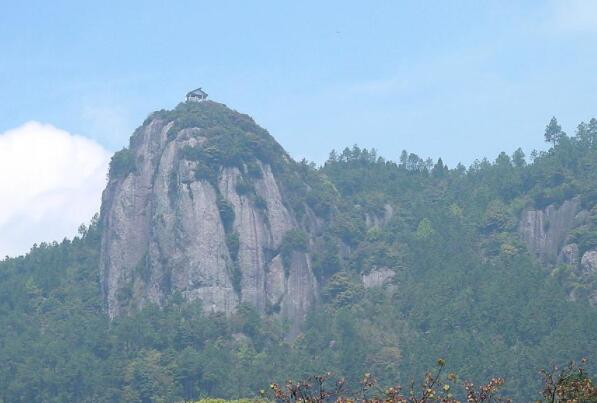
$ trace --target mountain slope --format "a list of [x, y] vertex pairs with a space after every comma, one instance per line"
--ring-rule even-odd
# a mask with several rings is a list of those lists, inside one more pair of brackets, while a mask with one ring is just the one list
[[250, 118], [216, 103], [180, 104], [175, 110], [155, 112], [134, 134], [129, 147], [114, 155], [100, 215], [72, 241], [34, 246], [27, 256], [0, 261], [0, 402], [41, 401], [173, 401], [210, 396], [253, 396], [272, 382], [330, 371], [358, 381], [364, 372], [371, 372], [384, 384], [409, 384], [443, 356], [449, 369], [478, 384], [493, 376], [504, 376], [508, 394], [517, 401], [535, 400], [539, 368], [573, 359], [589, 358], [589, 370], [595, 372], [597, 344], [597, 310], [592, 306], [597, 274], [591, 259], [597, 247], [597, 120], [580, 127], [575, 137], [562, 136], [550, 151], [536, 155], [528, 165], [520, 152], [451, 169], [405, 152], [396, 164], [358, 147], [331, 154], [323, 167], [294, 162], [274, 140]]

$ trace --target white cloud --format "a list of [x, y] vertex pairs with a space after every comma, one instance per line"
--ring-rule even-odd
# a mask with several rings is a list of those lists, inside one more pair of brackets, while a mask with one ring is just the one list
[[597, 0], [557, 0], [553, 2], [553, 17], [555, 27], [562, 31], [580, 33], [597, 33]]
[[12, 256], [24, 253], [29, 250], [33, 243], [39, 243], [43, 241], [59, 241], [66, 237], [72, 237], [81, 223], [88, 223], [93, 214], [99, 211], [101, 193], [105, 185], [110, 153], [97, 143], [82, 136], [74, 135], [50, 125], [36, 122], [29, 122], [21, 126], [0, 134], [0, 258], [6, 255]]

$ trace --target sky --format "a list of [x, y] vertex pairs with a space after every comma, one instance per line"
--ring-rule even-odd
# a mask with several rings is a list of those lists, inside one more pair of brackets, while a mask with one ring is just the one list
[[202, 86], [213, 99], [250, 115], [282, 144], [293, 157], [323, 163], [332, 149], [340, 150], [353, 144], [375, 149], [386, 158], [397, 160], [403, 148], [422, 157], [441, 158], [450, 166], [496, 155], [502, 151], [544, 149], [543, 128], [554, 114], [570, 134], [579, 122], [597, 115], [597, 2], [585, 0], [508, 2], [504, 1], [263, 1], [33, 1], [3, 3], [0, 23], [0, 256], [25, 253], [34, 242], [58, 240], [75, 235], [77, 227], [98, 211], [110, 154], [126, 145], [131, 132], [154, 110], [174, 108], [188, 90]]

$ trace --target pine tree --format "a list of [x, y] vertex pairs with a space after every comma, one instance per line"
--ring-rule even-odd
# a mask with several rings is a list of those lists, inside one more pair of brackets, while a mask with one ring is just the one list
[[561, 127], [558, 123], [554, 115], [546, 127], [545, 132], [545, 141], [548, 142], [553, 143], [554, 147], [559, 143], [562, 138], [566, 136], [566, 133], [562, 131]]

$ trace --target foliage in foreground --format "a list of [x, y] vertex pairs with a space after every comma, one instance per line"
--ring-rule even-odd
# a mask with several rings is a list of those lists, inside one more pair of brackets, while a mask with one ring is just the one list
[[[423, 382], [418, 386], [414, 381], [406, 389], [399, 385], [382, 388], [371, 374], [366, 373], [358, 385], [357, 390], [349, 391], [345, 378], [336, 378], [330, 373], [320, 376], [313, 376], [301, 382], [288, 381], [284, 387], [274, 383], [270, 386], [272, 399], [284, 403], [304, 402], [315, 403], [333, 401], [339, 402], [402, 403], [459, 403], [463, 401], [470, 403], [512, 402], [509, 398], [502, 396], [501, 389], [505, 381], [501, 378], [492, 378], [484, 384], [477, 386], [466, 380], [461, 380], [454, 372], [444, 373], [445, 360], [439, 358], [436, 371], [425, 373]], [[554, 368], [550, 371], [542, 370], [544, 381], [542, 395], [543, 399], [536, 402], [555, 403], [563, 402], [576, 403], [597, 403], [597, 388], [582, 366], [571, 363], [562, 369]]]

